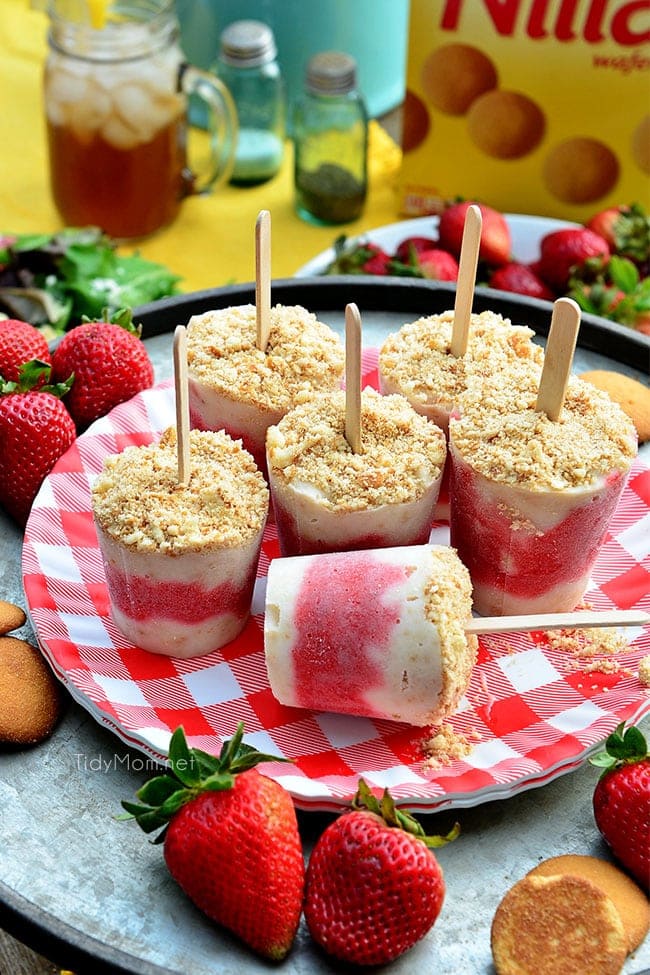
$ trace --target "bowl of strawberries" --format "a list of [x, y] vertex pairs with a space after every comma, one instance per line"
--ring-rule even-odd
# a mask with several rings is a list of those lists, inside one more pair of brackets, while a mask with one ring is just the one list
[[[650, 336], [650, 217], [639, 203], [632, 203], [595, 212], [586, 224], [570, 223], [551, 218], [502, 213], [481, 203], [482, 229], [476, 285], [481, 287], [550, 302], [565, 294], [575, 299], [584, 312], [623, 325]], [[352, 238], [340, 235], [331, 248], [315, 257], [297, 271], [298, 278], [319, 275], [361, 275], [420, 278], [436, 281], [456, 282], [465, 215], [471, 201], [453, 202], [439, 214], [391, 224]]]

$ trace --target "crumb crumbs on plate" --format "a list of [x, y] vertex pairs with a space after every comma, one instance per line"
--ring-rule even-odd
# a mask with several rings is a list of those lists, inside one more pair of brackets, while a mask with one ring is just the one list
[[638, 676], [641, 683], [646, 687], [650, 687], [650, 655], [647, 655], [640, 660], [638, 666]]
[[597, 628], [567, 629], [543, 632], [545, 639], [551, 649], [562, 651], [575, 658], [589, 658], [599, 656], [610, 657], [627, 649], [629, 645], [627, 639], [614, 628]]
[[471, 751], [476, 741], [480, 740], [480, 736], [476, 730], [472, 729], [469, 734], [465, 735], [455, 731], [449, 723], [443, 723], [432, 737], [423, 739], [422, 746], [426, 757], [423, 765], [425, 769], [435, 769], [450, 765], [453, 761], [466, 757]]

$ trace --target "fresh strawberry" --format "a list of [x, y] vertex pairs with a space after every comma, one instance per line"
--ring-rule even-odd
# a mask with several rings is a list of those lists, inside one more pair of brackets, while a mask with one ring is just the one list
[[340, 235], [333, 243], [334, 257], [324, 273], [329, 275], [350, 274], [359, 274], [374, 273], [366, 268], [373, 259], [378, 258], [378, 265], [383, 268], [383, 262], [390, 257], [378, 245], [362, 240], [349, 239], [344, 235]]
[[616, 238], [614, 227], [620, 216], [622, 211], [622, 207], [610, 207], [596, 213], [586, 224], [586, 227], [606, 240], [611, 250], [615, 250], [616, 246]]
[[562, 293], [566, 292], [571, 274], [589, 258], [598, 257], [608, 260], [610, 253], [610, 249], [605, 239], [587, 228], [565, 228], [546, 235], [541, 241], [539, 267], [541, 277], [551, 287]]
[[154, 842], [164, 842], [164, 858], [171, 875], [200, 910], [240, 938], [258, 954], [277, 961], [285, 957], [293, 943], [301, 915], [305, 869], [295, 810], [290, 795], [282, 786], [253, 768], [261, 761], [280, 761], [276, 756], [262, 754], [242, 742], [243, 728], [241, 722], [232, 738], [225, 743], [218, 758], [188, 746], [182, 728], [175, 730], [169, 745], [169, 771], [148, 781], [137, 793], [140, 803], [123, 802], [124, 819], [134, 818], [146, 833], [162, 830]]
[[[512, 242], [508, 224], [500, 212], [483, 204], [478, 204], [482, 217], [482, 227], [479, 252], [479, 260], [491, 265], [501, 265], [510, 260]], [[452, 204], [444, 210], [439, 219], [439, 245], [457, 258], [460, 256], [461, 247], [467, 209], [472, 205], [471, 200]]]
[[390, 272], [389, 268], [391, 259], [389, 254], [376, 245], [372, 244], [368, 244], [367, 249], [370, 255], [361, 266], [361, 273], [366, 274], [382, 276], [387, 276]]
[[623, 721], [605, 741], [605, 751], [590, 760], [595, 765], [604, 769], [595, 789], [593, 797], [593, 809], [596, 825], [614, 855], [647, 892], [650, 888], [650, 759], [645, 738], [640, 729], [630, 725], [625, 731]]
[[609, 245], [611, 252], [634, 262], [644, 275], [650, 273], [650, 218], [641, 205], [636, 203], [629, 206], [611, 207], [601, 211], [593, 216], [586, 225], [591, 230], [603, 237]]
[[146, 349], [140, 338], [140, 330], [132, 325], [130, 312], [122, 310], [115, 316], [113, 321], [87, 322], [72, 329], [64, 335], [52, 356], [53, 376], [56, 381], [61, 381], [73, 374], [74, 381], [66, 403], [79, 431], [96, 419], [153, 384], [154, 371]]
[[[20, 366], [35, 359], [47, 364], [51, 364], [51, 359], [48, 344], [42, 333], [32, 325], [24, 321], [15, 319], [0, 320], [0, 375], [6, 382], [17, 382], [19, 378]], [[41, 384], [46, 382], [44, 371], [41, 376]]]
[[46, 384], [50, 374], [50, 364], [35, 360], [22, 366], [17, 382], [0, 382], [0, 503], [19, 525], [25, 526], [33, 501], [43, 481], [56, 462], [76, 438], [75, 424], [59, 396], [67, 394], [69, 383], [53, 385]]
[[489, 287], [499, 290], [516, 293], [531, 297], [552, 301], [555, 295], [529, 266], [518, 262], [512, 261], [496, 269], [490, 276], [488, 280]]
[[327, 953], [343, 961], [361, 965], [380, 965], [390, 962], [422, 939], [437, 919], [444, 899], [445, 887], [442, 871], [430, 847], [439, 846], [456, 836], [457, 827], [447, 838], [426, 836], [417, 821], [397, 808], [386, 790], [380, 800], [373, 796], [365, 782], [361, 779], [352, 810], [345, 812], [325, 829], [314, 847], [308, 865], [304, 912], [310, 934]]
[[431, 249], [422, 251], [418, 254], [417, 263], [423, 277], [428, 279], [444, 281], [457, 281], [459, 268], [456, 259], [447, 251], [437, 248]]
[[417, 255], [424, 251], [438, 247], [438, 241], [432, 238], [417, 236], [412, 236], [401, 241], [394, 253], [394, 259], [405, 264], [415, 264], [417, 259]]

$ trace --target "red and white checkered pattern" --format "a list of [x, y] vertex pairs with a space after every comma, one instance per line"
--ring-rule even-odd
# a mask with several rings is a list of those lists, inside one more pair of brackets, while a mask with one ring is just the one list
[[[90, 505], [90, 486], [106, 455], [130, 445], [148, 443], [174, 421], [173, 387], [169, 381], [139, 395], [94, 424], [59, 461], [38, 494], [26, 530], [23, 559], [24, 585], [29, 612], [40, 644], [53, 669], [74, 696], [100, 722], [128, 743], [158, 758], [165, 758], [171, 732], [182, 724], [192, 746], [215, 752], [243, 719], [248, 743], [292, 760], [292, 764], [270, 763], [263, 770], [281, 782], [304, 809], [335, 809], [350, 802], [361, 774], [373, 787], [389, 787], [399, 803], [424, 811], [451, 806], [468, 806], [542, 784], [578, 766], [588, 752], [623, 720], [636, 720], [650, 710], [650, 696], [637, 677], [639, 659], [650, 653], [650, 627], [628, 630], [629, 649], [616, 658], [621, 667], [615, 673], [581, 672], [568, 654], [549, 648], [541, 633], [481, 637], [479, 659], [467, 692], [450, 724], [475, 744], [468, 756], [440, 769], [426, 770], [423, 742], [432, 732], [396, 723], [288, 708], [278, 703], [270, 691], [264, 662], [262, 617], [266, 571], [270, 560], [279, 554], [274, 524], [267, 526], [250, 622], [241, 636], [221, 650], [199, 659], [180, 660], [152, 654], [131, 646], [113, 624]], [[595, 608], [650, 608], [650, 470], [637, 461], [605, 541], [586, 598]], [[368, 349], [364, 356], [364, 383], [376, 386], [377, 351]], [[434, 526], [435, 541], [448, 541], [446, 525]]]

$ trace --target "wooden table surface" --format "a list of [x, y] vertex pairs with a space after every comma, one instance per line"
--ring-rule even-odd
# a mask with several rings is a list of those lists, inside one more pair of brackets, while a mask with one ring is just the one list
[[0, 972], [10, 975], [59, 975], [60, 969], [46, 959], [32, 951], [0, 929]]

